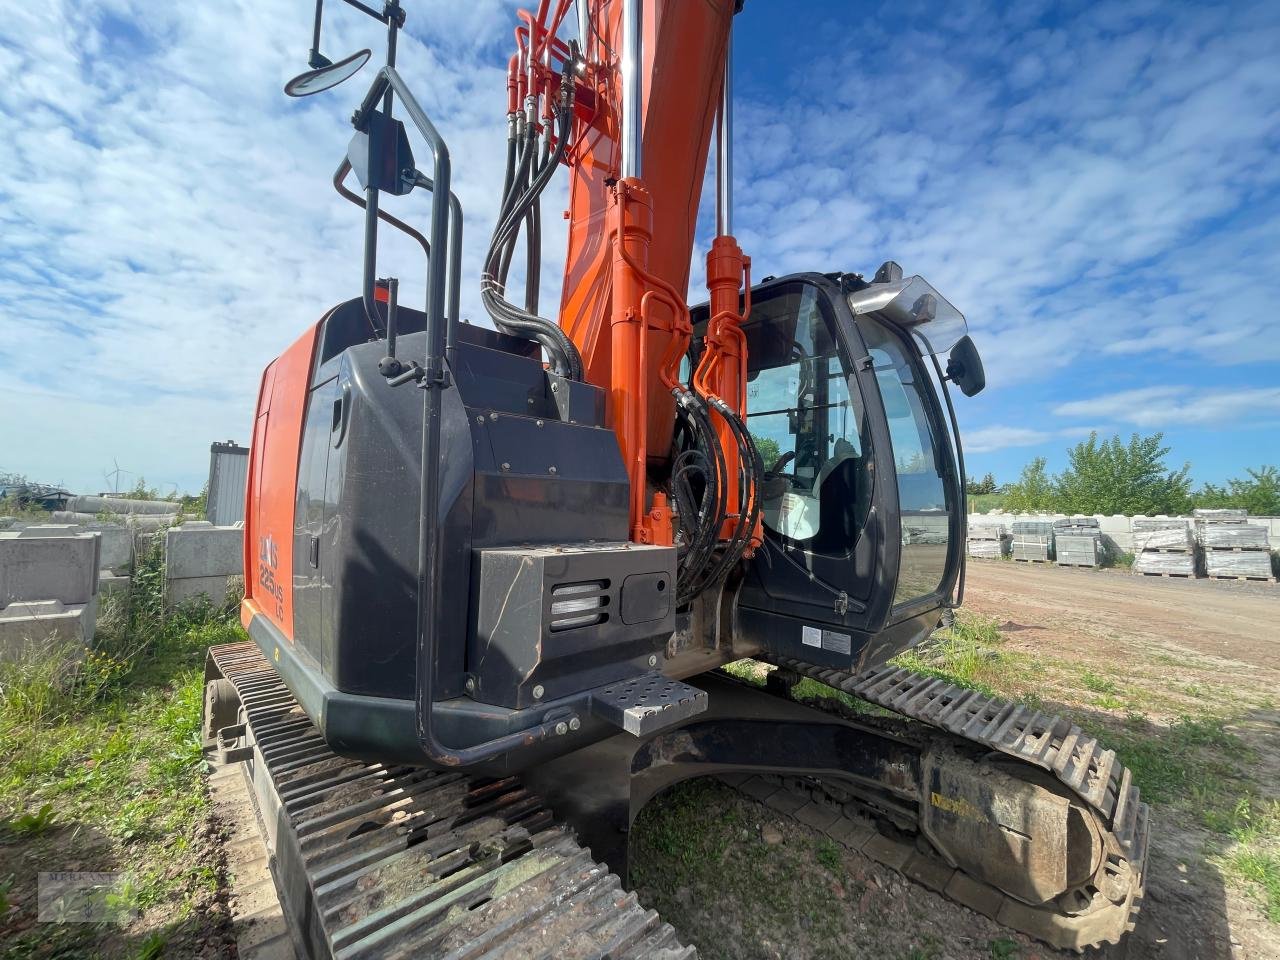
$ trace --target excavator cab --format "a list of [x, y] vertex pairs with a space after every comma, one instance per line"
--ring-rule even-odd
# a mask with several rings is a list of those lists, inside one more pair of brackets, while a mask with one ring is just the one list
[[[964, 338], [964, 317], [919, 277], [904, 280], [896, 264], [887, 264], [870, 284], [852, 275], [802, 274], [767, 281], [752, 291], [752, 311], [743, 326], [747, 347], [747, 426], [762, 459], [763, 543], [747, 566], [737, 599], [735, 646], [845, 669], [874, 667], [924, 638], [937, 624], [940, 609], [955, 605], [962, 576], [964, 527], [962, 469], [940, 396], [946, 377], [929, 359]], [[706, 324], [706, 307], [693, 310], [695, 329]]]

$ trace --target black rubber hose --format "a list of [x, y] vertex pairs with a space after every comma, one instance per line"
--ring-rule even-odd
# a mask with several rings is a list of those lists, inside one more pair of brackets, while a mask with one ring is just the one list
[[[517, 197], [509, 198], [492, 239], [482, 282], [482, 300], [487, 311], [499, 327], [507, 332], [536, 339], [547, 349], [554, 371], [575, 380], [582, 380], [582, 361], [575, 345], [557, 324], [526, 311], [521, 311], [505, 299], [505, 280], [501, 274], [503, 251], [516, 238], [520, 225], [548, 183], [562, 159], [567, 146], [571, 112], [566, 107], [558, 115], [560, 133], [553, 158], [544, 163], [536, 162], [536, 134], [527, 136], [515, 181]], [[530, 184], [522, 191], [521, 185], [531, 166], [537, 167]]]

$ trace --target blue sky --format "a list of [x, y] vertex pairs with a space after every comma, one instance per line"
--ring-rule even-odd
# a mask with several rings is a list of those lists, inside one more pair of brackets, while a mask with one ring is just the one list
[[[972, 471], [1012, 479], [1026, 459], [1043, 454], [1058, 468], [1065, 448], [1090, 432], [1164, 431], [1175, 461], [1190, 460], [1197, 480], [1216, 480], [1280, 458], [1280, 75], [1280, 4], [801, 4], [751, 0], [737, 22], [736, 227], [759, 276], [804, 269], [871, 271], [887, 257], [926, 277], [964, 311], [987, 361], [988, 392], [959, 406]], [[137, 0], [36, 4], [0, 0], [0, 467], [83, 489], [100, 489], [113, 463], [160, 486], [200, 489], [210, 440], [247, 440], [260, 369], [330, 304], [355, 292], [359, 270], [359, 216], [327, 186], [350, 134], [345, 119], [368, 77], [321, 97], [289, 102], [280, 87], [305, 64], [310, 2], [286, 0], [162, 6]], [[450, 142], [469, 231], [464, 260], [464, 312], [478, 318], [478, 261], [495, 212], [503, 146], [504, 68], [514, 5], [406, 0], [410, 25], [399, 63]], [[323, 44], [331, 55], [380, 43], [380, 30], [333, 3]], [[545, 221], [544, 303], [555, 303], [564, 225], [554, 215]], [[420, 271], [411, 250], [390, 246], [385, 262], [413, 298]], [[547, 205], [563, 203], [563, 177]]]

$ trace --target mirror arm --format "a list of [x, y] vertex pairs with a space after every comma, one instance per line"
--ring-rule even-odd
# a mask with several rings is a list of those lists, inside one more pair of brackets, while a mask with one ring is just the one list
[[312, 44], [309, 52], [308, 63], [314, 70], [330, 64], [328, 60], [319, 53], [322, 16], [323, 0], [316, 0]]
[[[378, 20], [384, 23], [388, 23], [390, 19], [387, 12], [381, 12], [376, 10], [357, 0], [344, 0], [345, 3]], [[403, 13], [399, 12], [397, 27], [403, 23]]]

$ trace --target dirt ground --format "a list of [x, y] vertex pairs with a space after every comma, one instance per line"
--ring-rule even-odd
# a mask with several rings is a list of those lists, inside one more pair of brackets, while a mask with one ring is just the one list
[[[1223, 865], [1233, 841], [1207, 827], [1213, 810], [1237, 796], [1275, 801], [1280, 763], [1280, 714], [1272, 700], [1280, 690], [1280, 587], [1275, 584], [1181, 580], [1003, 562], [973, 562], [964, 606], [1001, 624], [1001, 656], [1027, 670], [1009, 681], [1016, 692], [1081, 721], [1126, 732], [1137, 751], [1153, 744], [1147, 767], [1162, 778], [1153, 809], [1147, 897], [1134, 932], [1120, 945], [1092, 953], [1110, 960], [1280, 960], [1280, 927], [1265, 917], [1259, 891]], [[706, 957], [782, 958], [867, 957], [913, 960], [996, 960], [1076, 956], [1044, 947], [902, 879], [898, 874], [859, 854], [832, 847], [821, 835], [722, 785], [696, 781], [676, 788], [646, 807], [632, 834], [633, 879], [643, 902], [656, 908]], [[1173, 738], [1181, 718], [1213, 717], [1220, 733], [1187, 753], [1185, 778], [1162, 737]], [[697, 831], [681, 827], [691, 818], [701, 822]]]

